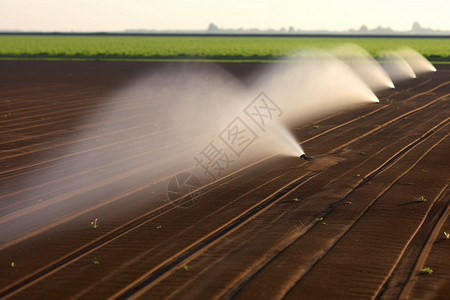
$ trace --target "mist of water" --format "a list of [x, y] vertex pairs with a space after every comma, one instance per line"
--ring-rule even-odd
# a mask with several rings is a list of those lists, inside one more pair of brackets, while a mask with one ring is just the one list
[[419, 74], [431, 72], [436, 72], [436, 68], [422, 55], [416, 51], [410, 48], [403, 48], [396, 51], [397, 55], [398, 54], [408, 63], [415, 74]]
[[272, 147], [273, 151], [277, 151], [282, 155], [298, 157], [305, 153], [303, 149], [299, 143], [287, 128], [278, 122], [273, 122], [270, 127], [266, 138], [272, 142], [266, 146], [268, 147]]
[[413, 79], [417, 77], [414, 71], [405, 59], [400, 55], [396, 52], [392, 51], [384, 51], [381, 53], [380, 62], [381, 64], [388, 74], [393, 81], [396, 82], [408, 79]]
[[254, 90], [264, 90], [267, 95], [282, 108], [284, 113], [281, 117], [282, 123], [288, 126], [292, 126], [308, 122], [330, 113], [357, 105], [379, 102], [376, 95], [347, 64], [325, 51], [313, 50], [305, 50], [295, 54], [298, 59], [295, 63], [284, 63], [269, 65], [256, 76], [252, 86]]
[[377, 61], [364, 49], [354, 44], [345, 44], [330, 50], [337, 57], [348, 64], [348, 65], [372, 90], [377, 91], [389, 88], [395, 88], [395, 87], [390, 77]]
[[[31, 204], [24, 208], [19, 207], [10, 213], [0, 217], [0, 226], [9, 228], [0, 234], [0, 245], [17, 236], [33, 231], [36, 226], [51, 225], [55, 218], [71, 215], [74, 205], [78, 209], [91, 207], [118, 197], [124, 193], [137, 187], [148, 187], [165, 182], [180, 172], [190, 172], [199, 178], [202, 183], [211, 182], [263, 157], [277, 153], [298, 157], [305, 152], [287, 128], [308, 123], [324, 115], [356, 106], [379, 102], [373, 90], [392, 87], [392, 83], [375, 62], [359, 47], [346, 46], [334, 51], [342, 53], [348, 50], [352, 59], [357, 59], [355, 64], [339, 53], [340, 58], [321, 50], [306, 50], [296, 53], [294, 63], [284, 60], [275, 64], [268, 64], [258, 70], [249, 82], [244, 83], [213, 63], [193, 64], [173, 64], [156, 69], [123, 87], [103, 104], [96, 109], [97, 113], [88, 119], [84, 119], [83, 130], [76, 132], [77, 142], [70, 143], [70, 149], [64, 155], [64, 159], [53, 162], [51, 166], [38, 174], [31, 173], [25, 181], [34, 183], [13, 195], [11, 199], [28, 199]], [[382, 64], [393, 80], [414, 77], [414, 72], [407, 60], [419, 71], [411, 59], [392, 52]], [[213, 159], [222, 163], [222, 169], [214, 168], [210, 163]], [[82, 197], [76, 197], [67, 191], [80, 191], [84, 191]], [[32, 221], [20, 222], [22, 217]], [[154, 206], [161, 205], [155, 199]]]

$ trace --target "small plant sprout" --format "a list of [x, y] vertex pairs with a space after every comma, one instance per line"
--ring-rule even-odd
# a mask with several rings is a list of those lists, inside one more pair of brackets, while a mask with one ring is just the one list
[[184, 268], [187, 272], [188, 271], [188, 267], [189, 266], [185, 265]]
[[426, 201], [426, 199], [423, 195], [414, 199], [418, 201], [418, 202], [422, 202]]
[[430, 275], [434, 272], [433, 271], [431, 268], [427, 267], [425, 269], [424, 267], [421, 271], [422, 274]]
[[446, 239], [450, 239], [450, 233], [448, 233], [444, 231], [444, 236], [445, 234]]
[[366, 155], [366, 152], [362, 151], [359, 153], [362, 155]]
[[13, 268], [15, 267], [15, 264], [13, 260], [10, 264], [10, 267]]
[[93, 229], [98, 229], [98, 219], [96, 218], [95, 220], [91, 222], [91, 227], [92, 225]]
[[355, 175], [358, 177], [362, 177], [361, 176], [359, 173]]
[[296, 197], [292, 200], [296, 202], [300, 201], [300, 199]]
[[[319, 217], [321, 218], [316, 218], [317, 221], [322, 221], [323, 219], [323, 217]], [[326, 222], [322, 222], [323, 225], [327, 225], [327, 223]]]
[[319, 129], [320, 127], [320, 125], [314, 125], [313, 128], [315, 129]]
[[94, 259], [93, 262], [94, 265], [98, 265], [101, 263], [96, 259]]

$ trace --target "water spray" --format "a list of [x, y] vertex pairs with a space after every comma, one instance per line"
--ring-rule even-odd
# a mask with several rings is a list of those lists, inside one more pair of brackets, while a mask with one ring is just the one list
[[[72, 181], [60, 182], [57, 178], [83, 175], [76, 184], [88, 188], [85, 196], [76, 199], [79, 209], [91, 207], [94, 201], [109, 199], [132, 188], [168, 180], [183, 171], [193, 172], [202, 184], [213, 179], [204, 175], [214, 167], [205, 170], [197, 168], [213, 160], [224, 168], [217, 174], [217, 178], [264, 157], [279, 153], [309, 161], [314, 157], [307, 156], [288, 128], [309, 123], [322, 116], [359, 105], [379, 102], [372, 89], [380, 87], [390, 87], [391, 82], [366, 53], [355, 47], [354, 55], [360, 64], [348, 65], [342, 60], [322, 50], [302, 51], [295, 57], [296, 61], [276, 64], [267, 64], [253, 81], [245, 85], [215, 64], [173, 64], [143, 76], [118, 92], [100, 107], [101, 115], [93, 115], [88, 124], [67, 152], [75, 158], [51, 166], [42, 173], [30, 173], [24, 182], [34, 182], [30, 186], [14, 192], [17, 199], [37, 199], [36, 204], [10, 214], [19, 214], [33, 208], [33, 221], [8, 223], [8, 230], [0, 233], [0, 241], [6, 242], [32, 231], [34, 227], [47, 226], [51, 219], [72, 214], [72, 206], [63, 204], [74, 202], [70, 193], [60, 197], [53, 197], [50, 191], [76, 188]], [[386, 62], [388, 75], [398, 74], [400, 79], [415, 77], [414, 71], [436, 70], [414, 54], [402, 52], [391, 56]], [[263, 92], [279, 107], [274, 115], [272, 107], [261, 105], [255, 106], [261, 114], [252, 111], [253, 99]], [[112, 184], [102, 173], [114, 174], [118, 184]], [[43, 200], [37, 192], [42, 186], [49, 191]], [[275, 124], [271, 129], [262, 126], [271, 122]], [[264, 118], [265, 124], [255, 124]], [[418, 60], [422, 67], [416, 66]], [[159, 205], [155, 200], [154, 207]]]
[[[283, 108], [284, 113], [281, 117], [283, 124], [290, 126], [296, 126], [310, 122], [318, 118], [337, 111], [368, 103], [380, 102], [371, 89], [359, 76], [354, 70], [341, 60], [326, 51], [314, 49], [306, 49], [293, 54], [296, 60], [291, 62], [269, 65], [255, 78], [252, 89], [257, 90], [263, 90]], [[366, 66], [370, 69], [376, 65], [368, 63]]]
[[346, 44], [336, 47], [331, 50], [331, 53], [346, 63], [373, 91], [383, 90], [389, 88], [394, 89], [395, 87], [391, 79], [387, 73], [377, 61], [364, 49], [354, 44]]
[[436, 68], [422, 55], [416, 51], [410, 48], [403, 48], [396, 51], [410, 66], [412, 70], [413, 70], [415, 74], [420, 74], [430, 72], [436, 72]]
[[399, 81], [416, 78], [416, 75], [414, 71], [405, 59], [395, 51], [382, 51], [380, 59], [380, 63], [393, 81]]

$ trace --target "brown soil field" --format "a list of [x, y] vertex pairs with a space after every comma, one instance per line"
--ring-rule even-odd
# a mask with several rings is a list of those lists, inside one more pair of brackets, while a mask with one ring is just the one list
[[[166, 199], [167, 176], [160, 171], [164, 162], [150, 163], [145, 158], [159, 151], [165, 152], [168, 160], [177, 154], [176, 140], [172, 149], [150, 149], [139, 147], [142, 140], [170, 129], [168, 123], [155, 127], [154, 132], [139, 129], [139, 123], [147, 117], [140, 114], [140, 99], [128, 99], [127, 121], [99, 120], [92, 117], [115, 108], [104, 106], [113, 92], [144, 73], [163, 66], [167, 63], [26, 61], [0, 61], [0, 298], [7, 299], [450, 299], [450, 240], [443, 232], [450, 233], [450, 65], [437, 65], [437, 72], [396, 84], [396, 89], [377, 93], [380, 102], [337, 113], [291, 129], [307, 153], [315, 156], [315, 160], [307, 161], [291, 157], [272, 155], [224, 176], [200, 192], [192, 205], [181, 208]], [[255, 63], [219, 64], [244, 83], [262, 66]], [[130, 158], [108, 153], [109, 143], [118, 149], [130, 147], [138, 149]], [[86, 137], [81, 132], [100, 128], [103, 136]], [[90, 159], [108, 156], [111, 160], [91, 165]], [[155, 98], [152, 103], [156, 108], [165, 107], [164, 99]], [[149, 174], [156, 174], [160, 180], [147, 181]], [[72, 173], [65, 172], [69, 165], [78, 167]], [[98, 218], [98, 229], [90, 223]], [[424, 274], [425, 267], [433, 270], [431, 274]], [[82, 140], [83, 147], [77, 148], [77, 142]]]

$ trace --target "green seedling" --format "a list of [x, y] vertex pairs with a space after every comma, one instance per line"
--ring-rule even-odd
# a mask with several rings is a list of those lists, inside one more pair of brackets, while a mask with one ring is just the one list
[[93, 226], [93, 229], [98, 229], [98, 219], [97, 218], [92, 222], [91, 223], [92, 228]]
[[366, 152], [362, 151], [359, 153], [362, 155], [366, 155]]
[[355, 175], [358, 177], [362, 176], [358, 173], [358, 174]]
[[428, 268], [423, 268], [421, 271], [422, 274], [430, 275], [434, 272], [433, 271], [431, 268], [427, 267]]
[[15, 267], [15, 264], [13, 260], [10, 264], [10, 267], [13, 268]]
[[93, 264], [98, 265], [101, 263], [97, 260], [93, 260]]
[[450, 233], [448, 233], [444, 231], [444, 236], [445, 234], [446, 239], [450, 239]]
[[424, 196], [420, 196], [420, 197], [414, 199], [420, 202], [422, 202], [426, 201], [426, 198]]
[[185, 265], [184, 268], [187, 272], [188, 271], [188, 267], [189, 266]]
[[320, 125], [314, 125], [313, 128], [315, 129], [319, 129], [320, 127]]
[[[316, 218], [317, 221], [322, 221], [323, 219], [323, 217], [319, 218]], [[327, 225], [327, 223], [326, 222], [322, 222], [323, 225]]]
[[296, 197], [297, 198], [295, 198], [292, 200], [296, 202], [300, 201], [300, 199]]

